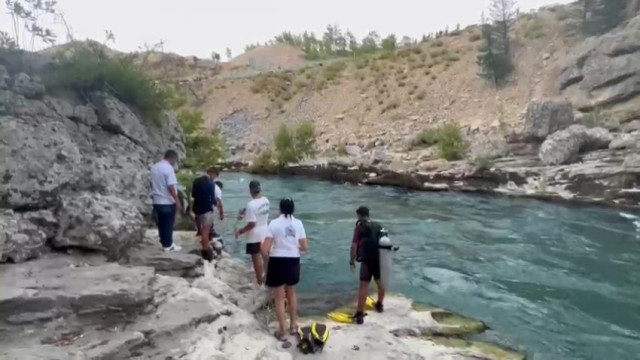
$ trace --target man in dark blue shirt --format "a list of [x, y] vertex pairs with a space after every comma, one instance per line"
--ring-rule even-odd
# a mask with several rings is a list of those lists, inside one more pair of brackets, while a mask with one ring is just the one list
[[214, 208], [217, 204], [217, 199], [215, 189], [215, 185], [213, 181], [218, 175], [218, 169], [211, 167], [207, 170], [207, 174], [199, 177], [194, 180], [191, 193], [193, 200], [193, 205], [192, 210], [196, 218], [196, 225], [198, 228], [201, 239], [202, 252], [205, 259], [210, 260], [214, 257], [209, 241], [211, 232], [213, 228], [214, 218]]

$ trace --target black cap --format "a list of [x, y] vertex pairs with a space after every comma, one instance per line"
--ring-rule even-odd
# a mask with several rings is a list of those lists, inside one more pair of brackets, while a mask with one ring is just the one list
[[260, 182], [256, 180], [252, 180], [249, 184], [249, 188], [251, 193], [260, 193], [261, 191], [261, 186]]
[[370, 215], [369, 208], [365, 206], [361, 206], [356, 210], [356, 214], [360, 216], [367, 217], [371, 216]]

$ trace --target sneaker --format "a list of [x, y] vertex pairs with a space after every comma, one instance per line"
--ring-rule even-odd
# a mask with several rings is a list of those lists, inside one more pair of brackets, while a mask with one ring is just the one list
[[164, 252], [174, 252], [182, 250], [182, 247], [174, 244], [172, 246], [165, 248], [164, 247]]
[[375, 306], [375, 310], [379, 313], [383, 313], [384, 311], [384, 307], [382, 303], [378, 301], [379, 302], [376, 302]]
[[364, 313], [360, 312], [356, 312], [356, 313], [353, 317], [354, 320], [356, 324], [360, 325], [364, 323]]

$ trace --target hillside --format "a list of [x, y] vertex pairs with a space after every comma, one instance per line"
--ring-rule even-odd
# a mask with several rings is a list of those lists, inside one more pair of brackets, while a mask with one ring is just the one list
[[[203, 111], [211, 129], [220, 128], [234, 152], [247, 159], [270, 143], [270, 136], [281, 123], [294, 123], [308, 119], [316, 125], [320, 153], [329, 153], [341, 144], [357, 144], [365, 148], [377, 143], [386, 145], [393, 151], [406, 151], [416, 133], [449, 121], [458, 124], [472, 140], [472, 153], [492, 152], [510, 132], [521, 130], [522, 112], [531, 99], [558, 96], [556, 80], [560, 70], [558, 63], [566, 57], [571, 46], [581, 40], [567, 31], [571, 8], [548, 8], [535, 14], [521, 15], [513, 29], [516, 70], [508, 84], [499, 89], [477, 75], [476, 57], [481, 44], [479, 26], [473, 26], [445, 37], [410, 47], [399, 49], [394, 57], [375, 56], [358, 60], [348, 59], [301, 64], [300, 56], [285, 46], [258, 48], [233, 60], [235, 67], [210, 78], [188, 84], [200, 100], [196, 105]], [[262, 76], [240, 76], [238, 66], [251, 67], [250, 60], [260, 65], [252, 70], [261, 70]], [[292, 57], [299, 70], [275, 72], [279, 69], [294, 69]], [[488, 135], [496, 145], [485, 146]], [[229, 76], [234, 70], [239, 76]]]

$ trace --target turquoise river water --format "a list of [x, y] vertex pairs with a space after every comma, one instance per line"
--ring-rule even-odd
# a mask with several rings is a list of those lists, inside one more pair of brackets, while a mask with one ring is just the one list
[[394, 259], [395, 280], [391, 290], [425, 303], [440, 306], [485, 321], [492, 329], [481, 338], [524, 351], [530, 359], [582, 359], [625, 360], [640, 359], [640, 220], [615, 209], [577, 206], [563, 206], [530, 200], [445, 193], [423, 193], [391, 188], [344, 185], [299, 178], [264, 178], [232, 173], [223, 175], [225, 206], [229, 218], [222, 226], [228, 250], [247, 261], [243, 244], [234, 242], [230, 234], [235, 223], [234, 214], [248, 202], [248, 181], [253, 178], [261, 179], [264, 193], [272, 202], [272, 217], [277, 215], [279, 198], [290, 195], [296, 202], [296, 215], [304, 222], [310, 241], [310, 251], [302, 260], [302, 276], [299, 288], [302, 299], [320, 299], [328, 304], [332, 301], [343, 302], [355, 294], [358, 279], [349, 272], [348, 257], [356, 206], [369, 205], [373, 216], [388, 228], [393, 241], [402, 247]]

